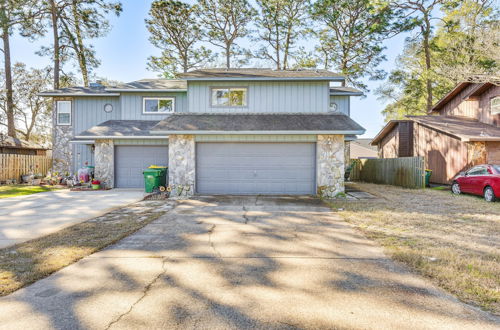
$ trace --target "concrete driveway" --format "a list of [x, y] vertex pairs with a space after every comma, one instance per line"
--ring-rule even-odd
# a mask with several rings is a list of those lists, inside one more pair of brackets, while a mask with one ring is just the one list
[[201, 197], [193, 200], [182, 201], [166, 215], [116, 244], [7, 297], [0, 298], [0, 328], [11, 329], [196, 329], [259, 329], [320, 328], [391, 329], [493, 329], [499, 326], [498, 319], [460, 302], [388, 259], [378, 246], [355, 231], [319, 201], [311, 198]]
[[10, 198], [0, 199], [0, 248], [49, 234], [76, 223], [81, 222], [108, 212], [116, 208], [141, 200], [144, 195], [143, 190], [126, 190], [114, 189], [105, 191], [80, 191], [60, 190]]

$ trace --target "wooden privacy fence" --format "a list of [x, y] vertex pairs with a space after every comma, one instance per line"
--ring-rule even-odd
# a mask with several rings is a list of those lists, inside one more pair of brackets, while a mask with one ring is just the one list
[[7, 180], [15, 179], [19, 182], [22, 176], [30, 173], [46, 175], [52, 165], [52, 158], [46, 156], [30, 155], [6, 154], [0, 154], [0, 182], [3, 182]]
[[350, 178], [354, 181], [361, 181], [373, 183], [393, 185], [411, 188], [425, 188], [425, 161], [424, 157], [401, 157], [399, 158], [371, 159], [354, 160]]

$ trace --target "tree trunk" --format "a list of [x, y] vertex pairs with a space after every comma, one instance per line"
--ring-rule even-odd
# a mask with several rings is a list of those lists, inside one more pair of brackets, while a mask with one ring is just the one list
[[89, 84], [87, 60], [85, 56], [85, 49], [81, 32], [80, 25], [80, 18], [77, 5], [77, 0], [72, 0], [72, 12], [75, 26], [76, 42], [77, 40], [75, 49], [77, 56], [82, 77], [84, 84], [84, 86], [88, 86]]
[[[8, 130], [7, 135], [16, 138], [15, 115], [14, 110], [12, 78], [11, 61], [10, 46], [9, 25], [5, 21], [2, 28], [2, 35], [4, 56], [5, 76], [6, 102], [6, 110]], [[5, 10], [4, 13], [6, 15]]]
[[230, 52], [231, 45], [226, 44], [226, 68], [229, 69], [231, 68], [230, 57], [231, 53]]
[[55, 0], [50, 0], [51, 10], [51, 17], [53, 34], [54, 44], [54, 76], [53, 85], [54, 89], [59, 89], [60, 83], [60, 48], [59, 44], [58, 21], [58, 11], [56, 5]]
[[426, 76], [425, 74], [426, 84], [426, 90], [427, 94], [426, 103], [427, 112], [429, 113], [431, 111], [433, 99], [432, 88], [432, 82], [430, 77], [431, 69], [431, 62], [430, 45], [429, 43], [431, 28], [428, 14], [424, 14], [424, 18], [425, 26], [422, 26], [423, 41], [423, 45], [425, 56]]

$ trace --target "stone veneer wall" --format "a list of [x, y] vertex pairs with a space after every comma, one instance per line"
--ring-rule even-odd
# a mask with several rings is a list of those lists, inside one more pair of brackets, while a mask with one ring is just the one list
[[340, 193], [344, 192], [344, 139], [344, 135], [317, 135], [317, 148], [316, 152], [317, 164], [317, 192], [320, 197], [327, 198], [335, 197]]
[[95, 160], [95, 178], [100, 181], [104, 183], [107, 188], [114, 188], [114, 144], [112, 140], [96, 140], [95, 143], [94, 162]]
[[72, 150], [72, 146], [70, 142], [73, 136], [73, 127], [70, 125], [57, 125], [56, 116], [55, 106], [54, 104], [53, 119], [53, 145], [52, 149], [53, 165], [52, 172], [57, 172], [63, 175], [67, 172], [71, 175], [73, 170], [72, 163], [72, 158], [73, 154]]
[[171, 190], [171, 197], [188, 197], [194, 195], [195, 183], [195, 140], [193, 135], [169, 135], [169, 167], [168, 171], [169, 179], [169, 187]]
[[476, 165], [483, 164], [487, 162], [487, 158], [486, 143], [484, 142], [469, 142], [468, 144], [467, 142], [468, 163], [468, 167], [470, 167]]

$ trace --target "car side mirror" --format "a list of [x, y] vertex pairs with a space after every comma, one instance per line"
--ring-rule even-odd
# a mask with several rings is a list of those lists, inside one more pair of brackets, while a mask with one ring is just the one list
[[467, 176], [466, 172], [460, 172], [459, 175], [462, 176]]

